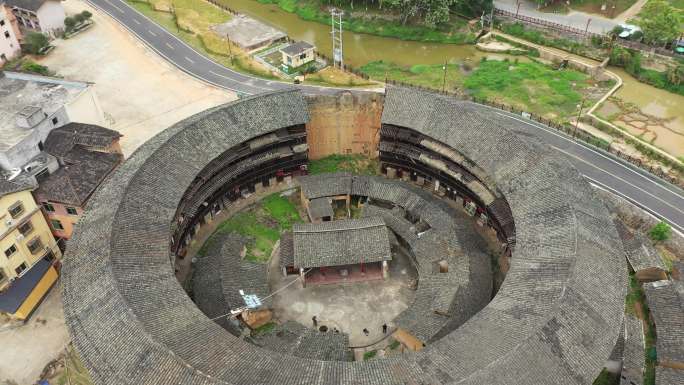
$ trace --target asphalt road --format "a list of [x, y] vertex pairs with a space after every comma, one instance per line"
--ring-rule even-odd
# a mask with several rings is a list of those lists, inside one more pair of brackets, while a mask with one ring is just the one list
[[[660, 219], [664, 219], [680, 232], [684, 234], [684, 191], [655, 177], [637, 170], [609, 156], [585, 146], [552, 129], [510, 113], [492, 108], [494, 113], [504, 114], [525, 123], [529, 134], [566, 155], [571, 163], [594, 185], [614, 193], [636, 204]], [[107, 13], [160, 55], [183, 71], [201, 80], [216, 86], [243, 94], [254, 94], [279, 89], [292, 88], [294, 84], [260, 79], [233, 71], [211, 60], [195, 50], [121, 0], [86, 0], [95, 7]], [[340, 89], [299, 85], [298, 87], [308, 94], [335, 94]]]
[[536, 9], [536, 3], [531, 1], [521, 1], [519, 10], [517, 0], [495, 0], [494, 3], [497, 8], [511, 12], [516, 13], [516, 10], [521, 15], [545, 20], [582, 30], [588, 29], [589, 32], [600, 34], [605, 34], [611, 31], [620, 22], [597, 15], [577, 11], [573, 11], [567, 14], [545, 12], [541, 12]]

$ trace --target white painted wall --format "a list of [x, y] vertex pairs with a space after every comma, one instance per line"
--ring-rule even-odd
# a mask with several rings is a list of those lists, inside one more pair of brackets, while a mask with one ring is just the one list
[[[20, 46], [16, 35], [10, 21], [10, 10], [1, 5], [0, 6], [0, 21], [4, 22], [4, 25], [0, 26], [0, 65], [4, 64], [6, 60], [10, 60], [20, 53]], [[6, 59], [2, 60], [2, 55], [4, 55]], [[4, 36], [8, 32], [9, 37]]]
[[[75, 99], [44, 119], [37, 125], [31, 129], [32, 134], [25, 137], [22, 141], [3, 153], [0, 153], [0, 168], [7, 170], [23, 167], [27, 162], [40, 153], [39, 142], [45, 143], [46, 138], [53, 129], [67, 124], [71, 122], [87, 123], [91, 124], [104, 125], [105, 119], [97, 97], [91, 85], [82, 91]], [[52, 121], [56, 118], [56, 122]]]
[[39, 21], [42, 32], [54, 36], [64, 31], [64, 20], [66, 16], [64, 9], [60, 1], [52, 0], [47, 1], [40, 7], [36, 13]]

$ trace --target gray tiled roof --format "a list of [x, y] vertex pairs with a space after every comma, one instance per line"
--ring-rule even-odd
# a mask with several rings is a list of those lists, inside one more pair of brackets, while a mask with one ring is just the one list
[[339, 220], [319, 223], [299, 223], [293, 225], [294, 265], [299, 268], [304, 268], [348, 265], [362, 263], [370, 263], [391, 260], [391, 252], [387, 227], [380, 217], [368, 218]]
[[618, 217], [614, 221], [616, 228], [622, 240], [626, 255], [628, 261], [634, 271], [638, 272], [645, 269], [653, 268], [657, 268], [661, 270], [666, 270], [657, 251], [650, 241], [642, 235], [631, 231]]
[[294, 252], [293, 235], [291, 231], [287, 231], [281, 234], [280, 242], [279, 257], [279, 263], [280, 267], [294, 266]]
[[669, 368], [658, 366], [656, 369], [656, 385], [675, 385], [684, 383], [684, 370], [678, 369]]
[[45, 140], [45, 151], [58, 158], [66, 156], [77, 144], [87, 148], [105, 148], [111, 145], [122, 136], [120, 132], [95, 125], [79, 123], [69, 123], [53, 130], [52, 130]]
[[319, 219], [323, 218], [328, 217], [332, 218], [334, 214], [331, 204], [330, 199], [326, 197], [322, 197], [320, 198], [316, 198], [311, 200], [308, 208], [310, 216], [314, 219]]
[[297, 357], [327, 361], [350, 361], [351, 353], [349, 349], [349, 338], [347, 334], [343, 333], [336, 333], [331, 330], [327, 332], [321, 332], [317, 330], [306, 327], [294, 321], [288, 321], [281, 325], [277, 325], [273, 331], [248, 338], [248, 340], [258, 346], [285, 354]]
[[351, 184], [352, 178], [350, 173], [346, 172], [340, 172], [338, 173], [332, 173], [317, 175], [302, 176], [298, 178], [304, 196], [308, 199], [313, 199], [323, 197], [348, 194], [351, 190]]
[[298, 92], [276, 92], [247, 98], [200, 113], [165, 130], [139, 148], [96, 192], [71, 241], [64, 262], [62, 280], [65, 319], [75, 346], [96, 385], [194, 384], [362, 385], [459, 383], [464, 385], [533, 384], [588, 384], [598, 375], [617, 340], [623, 317], [626, 274], [621, 243], [603, 203], [574, 169], [541, 148], [507, 131], [522, 123], [477, 105], [417, 91], [390, 88], [384, 102], [383, 121], [416, 129], [460, 151], [488, 173], [509, 202], [515, 220], [517, 240], [507, 277], [497, 295], [486, 307], [455, 329], [419, 352], [363, 362], [330, 362], [299, 358], [263, 349], [238, 339], [207, 318], [188, 297], [175, 278], [169, 259], [169, 226], [186, 188], [210, 161], [237, 144], [279, 128], [308, 122], [307, 104]]
[[63, 203], [82, 207], [98, 187], [113, 170], [119, 165], [123, 158], [122, 154], [91, 151], [77, 145], [64, 155], [64, 159], [68, 159], [68, 163], [63, 165], [56, 171], [43, 180], [35, 193], [39, 199]]
[[641, 385], [643, 381], [643, 376], [645, 361], [645, 351], [643, 330], [642, 321], [631, 315], [627, 314], [625, 318], [623, 361], [622, 373], [621, 376], [624, 377], [628, 384], [631, 382], [636, 385]]
[[0, 173], [0, 197], [9, 194], [17, 192], [31, 189], [32, 190], [37, 186], [29, 179], [20, 177], [11, 181], [6, 179], [6, 177]]
[[293, 56], [298, 55], [305, 52], [305, 51], [310, 49], [315, 48], [313, 45], [305, 41], [300, 41], [289, 45], [281, 50], [281, 51], [286, 53], [288, 55]]
[[684, 363], [684, 282], [678, 281], [661, 280], [661, 281], [650, 282], [643, 285], [648, 305], [655, 323], [657, 332], [656, 347], [659, 362], [665, 361], [669, 362]]

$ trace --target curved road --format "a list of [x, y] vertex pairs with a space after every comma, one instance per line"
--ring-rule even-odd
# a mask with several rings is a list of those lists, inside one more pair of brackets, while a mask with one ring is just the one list
[[[655, 216], [668, 222], [680, 233], [684, 233], [684, 191], [653, 176], [635, 168], [599, 151], [589, 148], [550, 128], [507, 112], [492, 108], [494, 113], [505, 114], [524, 123], [527, 128], [522, 134], [534, 137], [566, 155], [568, 159], [590, 182], [599, 187], [612, 192], [638, 205]], [[183, 71], [209, 84], [243, 94], [254, 94], [279, 89], [292, 88], [293, 84], [261, 79], [233, 71], [204, 56], [121, 0], [87, 0], [90, 4], [108, 14], [160, 55]], [[298, 87], [308, 94], [336, 94], [341, 89], [303, 85]]]

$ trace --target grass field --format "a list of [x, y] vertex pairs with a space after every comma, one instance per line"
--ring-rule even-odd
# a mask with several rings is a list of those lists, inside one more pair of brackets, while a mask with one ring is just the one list
[[[432, 65], [414, 65], [410, 67], [405, 67], [399, 66], [393, 63], [381, 61], [374, 61], [363, 66], [359, 69], [374, 79], [381, 80], [387, 79], [420, 86], [441, 90], [444, 83], [444, 70], [442, 64]], [[448, 64], [446, 74], [446, 90], [452, 91], [456, 88], [461, 88], [465, 77], [461, 69], [461, 64]]]
[[[582, 102], [583, 92], [594, 83], [588, 75], [572, 70], [556, 70], [544, 64], [521, 59], [521, 61], [497, 61], [491, 60], [479, 62], [471, 68], [458, 64], [448, 64], [446, 74], [446, 90], [466, 89], [469, 94], [492, 102], [501, 103], [549, 118], [566, 118], [576, 113], [578, 104]], [[387, 79], [429, 88], [441, 91], [444, 83], [444, 74], [443, 65], [416, 65], [409, 67], [402, 67], [392, 63], [377, 61], [361, 67], [361, 71], [378, 80]]]
[[93, 382], [87, 370], [83, 365], [78, 355], [71, 345], [67, 349], [64, 359], [65, 366], [60, 368], [60, 370], [56, 373], [54, 377], [48, 379], [49, 383], [55, 385], [93, 385]]
[[246, 260], [258, 263], [266, 263], [270, 258], [274, 246], [280, 237], [281, 232], [290, 229], [294, 223], [303, 222], [293, 201], [298, 195], [292, 193], [292, 200], [277, 193], [268, 196], [254, 206], [233, 216], [219, 225], [214, 233], [198, 253], [204, 255], [208, 246], [213, 242], [216, 235], [227, 232], [235, 232], [250, 238], [247, 248]]
[[358, 175], [377, 175], [379, 171], [379, 166], [377, 160], [373, 160], [363, 155], [332, 155], [321, 159], [309, 161], [309, 165], [308, 169], [309, 173], [313, 175], [327, 173], [346, 171]]
[[533, 62], [527, 63], [518, 63], [506, 61], [483, 61], [470, 76], [466, 78], [464, 85], [474, 96], [496, 102], [513, 106], [526, 111], [551, 118], [566, 117], [575, 113], [583, 98], [582, 90], [588, 87], [591, 80], [588, 75], [572, 70], [555, 70], [545, 65]]

